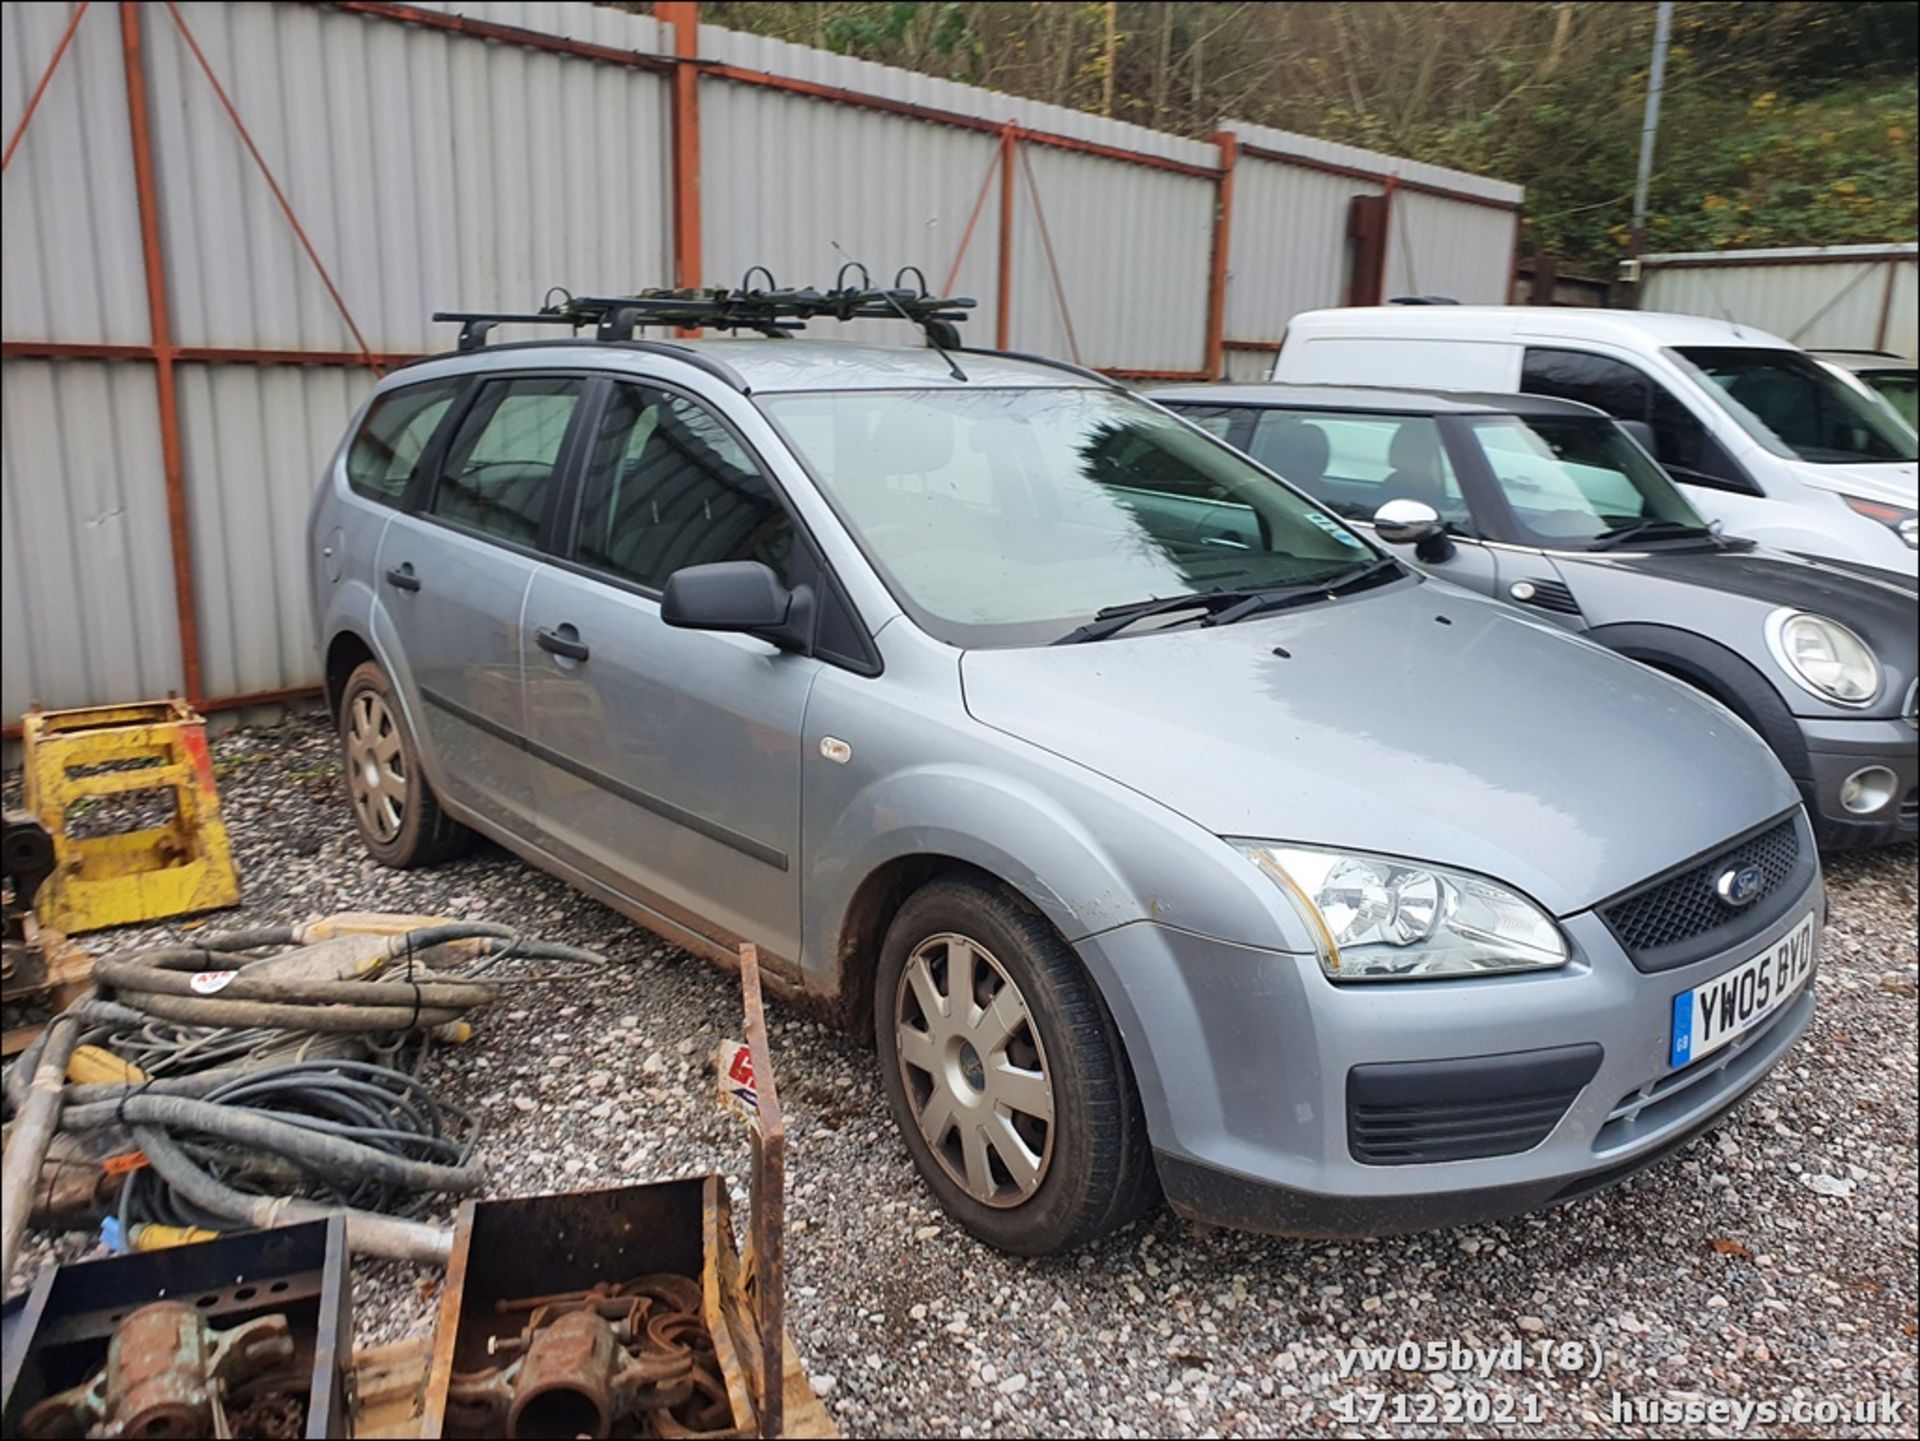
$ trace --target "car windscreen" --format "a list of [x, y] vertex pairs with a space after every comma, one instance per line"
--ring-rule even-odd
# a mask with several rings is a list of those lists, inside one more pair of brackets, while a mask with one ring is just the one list
[[1750, 435], [1773, 453], [1819, 464], [1910, 462], [1916, 458], [1916, 434], [1861, 391], [1800, 351], [1757, 347], [1683, 347], [1669, 352], [1706, 382], [1706, 389]]
[[1465, 418], [1464, 429], [1478, 448], [1513, 517], [1521, 539], [1549, 548], [1585, 548], [1626, 532], [1679, 539], [1705, 537], [1707, 525], [1657, 464], [1610, 419], [1503, 415]]
[[1285, 587], [1320, 581], [1377, 561], [1378, 553], [1333, 516], [1226, 447], [1151, 405], [1114, 390], [1048, 387], [778, 394], [757, 398], [908, 613], [934, 635], [960, 646], [1006, 646], [1047, 642], [1109, 609], [1172, 596]]

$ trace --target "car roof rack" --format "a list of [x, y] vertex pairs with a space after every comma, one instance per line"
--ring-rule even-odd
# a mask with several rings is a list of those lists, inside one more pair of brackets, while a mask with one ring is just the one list
[[[530, 313], [454, 311], [434, 312], [433, 321], [460, 323], [459, 352], [484, 349], [489, 331], [501, 323], [594, 326], [596, 341], [631, 342], [638, 327], [659, 326], [754, 332], [777, 338], [802, 329], [808, 320], [903, 319], [922, 328], [934, 348], [961, 349], [957, 325], [977, 303], [972, 298], [932, 296], [918, 267], [902, 267], [890, 288], [874, 287], [864, 266], [854, 261], [842, 267], [829, 290], [780, 288], [765, 266], [751, 267], [737, 288], [676, 289], [656, 288], [616, 297], [576, 296], [557, 286], [549, 290], [540, 310]], [[858, 284], [848, 284], [848, 271], [857, 271]], [[764, 287], [754, 287], [755, 277], [764, 277]]]

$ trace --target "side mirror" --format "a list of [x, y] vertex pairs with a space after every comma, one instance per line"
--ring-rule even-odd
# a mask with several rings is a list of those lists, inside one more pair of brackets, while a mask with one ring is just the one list
[[669, 626], [687, 629], [752, 634], [788, 649], [810, 651], [813, 640], [814, 600], [810, 587], [787, 588], [767, 565], [756, 561], [727, 561], [685, 567], [669, 576], [661, 601], [662, 620]]
[[1657, 436], [1651, 425], [1643, 420], [1619, 420], [1615, 422], [1642, 448], [1657, 459], [1659, 455], [1659, 448]]
[[1453, 548], [1438, 512], [1428, 503], [1397, 497], [1382, 504], [1374, 514], [1374, 530], [1381, 540], [1394, 545], [1413, 544], [1419, 558], [1428, 561], [1442, 561], [1452, 554]]

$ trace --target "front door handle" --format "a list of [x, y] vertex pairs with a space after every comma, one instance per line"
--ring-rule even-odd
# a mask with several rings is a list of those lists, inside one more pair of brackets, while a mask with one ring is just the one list
[[[549, 653], [576, 661], [586, 661], [589, 657], [589, 647], [572, 635], [564, 635], [548, 628], [539, 628], [536, 632], [537, 644]], [[563, 630], [573, 632], [573, 627], [564, 625]]]
[[388, 583], [398, 589], [416, 593], [421, 587], [421, 581], [414, 575], [412, 564], [408, 562], [387, 570], [385, 577]]

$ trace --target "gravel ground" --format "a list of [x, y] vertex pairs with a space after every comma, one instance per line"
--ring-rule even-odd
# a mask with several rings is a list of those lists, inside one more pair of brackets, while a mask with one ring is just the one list
[[[1910, 847], [1832, 865], [1833, 906], [1811, 1035], [1749, 1106], [1674, 1158], [1612, 1191], [1543, 1216], [1367, 1244], [1311, 1244], [1195, 1229], [1162, 1212], [1065, 1261], [1023, 1262], [986, 1250], [947, 1223], [919, 1182], [873, 1080], [873, 1055], [819, 1025], [773, 1011], [772, 1046], [790, 1125], [790, 1326], [838, 1424], [849, 1434], [1421, 1434], [1498, 1429], [1524, 1435], [1907, 1435], [1916, 1417], [1916, 849]], [[740, 1033], [736, 983], [494, 848], [429, 872], [388, 873], [364, 858], [347, 822], [330, 734], [317, 716], [223, 738], [214, 749], [247, 899], [219, 928], [347, 909], [446, 911], [604, 950], [613, 964], [593, 979], [519, 990], [482, 1017], [476, 1045], [440, 1056], [428, 1078], [454, 1100], [483, 1109], [496, 1195], [532, 1194], [714, 1171], [744, 1177], [746, 1139], [717, 1108], [705, 1058], [717, 1038]], [[358, 1265], [355, 1306], [363, 1344], [430, 1327], [437, 1277], [401, 1265]], [[1842, 1421], [1621, 1411], [1619, 1405], [1866, 1403], [1885, 1396], [1898, 1412]], [[1414, 1344], [1485, 1349], [1483, 1360], [1362, 1372], [1349, 1349]], [[86, 1236], [36, 1239], [35, 1256], [87, 1254]]]

